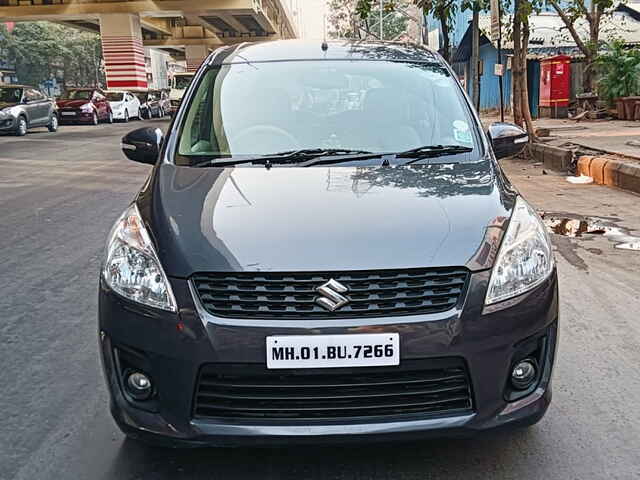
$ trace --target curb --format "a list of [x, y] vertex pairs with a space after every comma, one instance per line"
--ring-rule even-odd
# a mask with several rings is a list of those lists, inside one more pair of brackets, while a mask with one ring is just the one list
[[538, 161], [542, 162], [545, 168], [558, 171], [565, 172], [569, 171], [573, 158], [573, 152], [570, 150], [541, 143], [533, 143], [529, 146], [531, 155]]
[[582, 156], [578, 158], [576, 175], [584, 175], [592, 177], [595, 183], [619, 188], [640, 194], [640, 163], [627, 162], [610, 158], [590, 156]]

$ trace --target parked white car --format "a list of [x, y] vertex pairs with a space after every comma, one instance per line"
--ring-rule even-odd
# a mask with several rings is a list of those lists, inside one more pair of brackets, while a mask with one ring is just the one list
[[122, 91], [109, 91], [105, 93], [108, 101], [109, 101], [113, 114], [114, 120], [117, 120], [127, 122], [132, 118], [141, 119], [140, 107], [141, 105], [138, 98], [130, 92]]

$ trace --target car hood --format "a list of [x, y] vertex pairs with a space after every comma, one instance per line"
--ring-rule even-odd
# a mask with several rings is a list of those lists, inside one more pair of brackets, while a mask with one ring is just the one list
[[87, 100], [59, 100], [58, 99], [57, 104], [60, 108], [78, 108], [91, 103]]
[[196, 272], [219, 271], [332, 271], [450, 266], [466, 266], [472, 270], [489, 269], [497, 251], [504, 227], [514, 203], [515, 195], [500, 172], [488, 161], [470, 164], [442, 164], [395, 167], [229, 168], [188, 168], [164, 164], [156, 169], [152, 178], [138, 198], [138, 205], [144, 219], [149, 225], [161, 261], [168, 275], [185, 278]]

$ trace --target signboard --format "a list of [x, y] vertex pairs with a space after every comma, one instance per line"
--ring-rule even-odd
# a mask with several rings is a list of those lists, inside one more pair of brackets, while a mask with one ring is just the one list
[[499, 4], [500, 0], [490, 0], [491, 24], [491, 42], [497, 42], [500, 36], [500, 6]]
[[494, 74], [497, 76], [503, 76], [504, 70], [504, 65], [502, 64], [495, 64], [494, 67]]

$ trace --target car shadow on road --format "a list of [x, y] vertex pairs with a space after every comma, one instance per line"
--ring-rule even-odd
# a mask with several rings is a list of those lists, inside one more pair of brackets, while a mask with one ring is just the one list
[[535, 467], [535, 463], [526, 452], [543, 449], [544, 437], [537, 426], [527, 430], [494, 433], [471, 439], [447, 439], [405, 442], [352, 444], [333, 446], [292, 446], [276, 448], [219, 448], [176, 450], [152, 447], [128, 439], [123, 442], [110, 470], [104, 478], [131, 479], [232, 479], [236, 480], [253, 479], [303, 480], [308, 479], [390, 479], [465, 478], [525, 478]]

